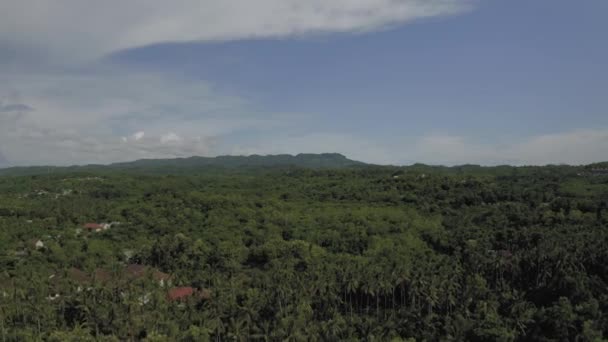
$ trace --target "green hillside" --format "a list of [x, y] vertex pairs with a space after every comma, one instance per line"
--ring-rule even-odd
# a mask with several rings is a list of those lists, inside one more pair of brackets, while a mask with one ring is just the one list
[[135, 161], [105, 165], [92, 165], [61, 167], [47, 166], [19, 167], [0, 169], [0, 175], [34, 175], [54, 173], [95, 172], [108, 172], [115, 171], [170, 174], [176, 174], [225, 171], [229, 170], [236, 171], [247, 171], [290, 167], [316, 169], [335, 169], [365, 166], [369, 164], [349, 159], [339, 153], [325, 153], [323, 154], [299, 154], [294, 156], [286, 154], [276, 155], [267, 155], [203, 157], [195, 156], [186, 158], [164, 159], [143, 159]]

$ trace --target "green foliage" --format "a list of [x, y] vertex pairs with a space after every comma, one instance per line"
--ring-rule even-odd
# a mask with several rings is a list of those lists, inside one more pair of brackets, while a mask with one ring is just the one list
[[[451, 341], [601, 341], [608, 332], [608, 239], [607, 178], [593, 169], [562, 166], [513, 168], [509, 167], [486, 168], [472, 165], [450, 168], [419, 165], [403, 168], [363, 166], [336, 155], [264, 157], [149, 161], [103, 167], [54, 170], [37, 175], [0, 177], [0, 341], [110, 341], [127, 340], [160, 341], [262, 340], [319, 341]], [[174, 302], [168, 298], [170, 286], [193, 287], [197, 294]], [[118, 222], [106, 231], [88, 232], [82, 225], [91, 222]], [[146, 272], [137, 279], [124, 274], [127, 264], [146, 265]], [[170, 284], [154, 278], [163, 273], [171, 275]]]

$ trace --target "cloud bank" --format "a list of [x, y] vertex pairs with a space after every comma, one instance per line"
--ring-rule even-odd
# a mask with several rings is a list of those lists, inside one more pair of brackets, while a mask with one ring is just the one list
[[312, 113], [280, 113], [264, 111], [243, 97], [217, 91], [210, 81], [112, 65], [103, 56], [126, 49], [167, 42], [220, 41], [256, 38], [286, 38], [322, 33], [341, 33], [374, 31], [420, 19], [457, 14], [472, 8], [473, 0], [202, 0], [132, 0], [128, 1], [110, 0], [8, 0], [0, 2], [0, 166], [12, 165], [106, 163], [144, 158], [168, 158], [194, 155], [340, 152], [354, 159], [381, 164], [405, 164], [417, 162], [451, 165], [467, 163], [490, 165], [507, 163], [511, 164], [588, 163], [608, 159], [608, 129], [581, 129], [533, 136], [506, 143], [481, 143], [456, 134], [425, 134], [384, 142], [385, 137], [365, 138], [346, 131], [323, 129], [323, 119]]
[[345, 131], [306, 127], [321, 119], [310, 113], [271, 113], [256, 109], [254, 104], [236, 96], [218, 92], [210, 84], [199, 80], [195, 81], [161, 73], [132, 71], [115, 68], [74, 73], [4, 74], [0, 89], [0, 117], [0, 165], [9, 165], [107, 163], [145, 158], [169, 158], [196, 155], [210, 156], [222, 154], [259, 154], [340, 152], [354, 159], [381, 164], [409, 164], [417, 162], [450, 165], [473, 163], [485, 165], [510, 164], [518, 165], [583, 164], [608, 160], [608, 129], [582, 129], [521, 137], [513, 141], [484, 143], [456, 134], [423, 134], [418, 137], [405, 137], [386, 142], [379, 138], [357, 136]]
[[461, 136], [439, 135], [431, 135], [420, 138], [409, 153], [408, 160], [433, 164], [456, 165], [468, 163], [473, 163], [485, 165], [511, 164], [516, 165], [576, 164], [587, 164], [595, 162], [608, 160], [608, 129], [579, 129], [571, 131], [538, 135], [525, 138], [520, 141], [500, 144], [496, 143], [487, 144], [476, 142]]
[[143, 158], [165, 158], [214, 154], [219, 137], [244, 130], [271, 129], [277, 125], [275, 116], [256, 112], [254, 106], [241, 98], [218, 93], [208, 84], [202, 81], [193, 81], [159, 73], [114, 69], [83, 73], [5, 74], [0, 85], [0, 94], [12, 94], [0, 99], [0, 148], [6, 159], [15, 165], [47, 164], [105, 163]]
[[253, 1], [241, 0], [127, 0], [59, 0], [55, 1], [35, 0], [8, 0], [0, 2], [0, 42], [8, 43], [25, 49], [42, 51], [63, 58], [93, 58], [120, 50], [167, 42], [209, 41], [292, 36], [326, 32], [370, 31], [423, 18], [454, 14], [471, 8], [468, 0], [260, 0]]

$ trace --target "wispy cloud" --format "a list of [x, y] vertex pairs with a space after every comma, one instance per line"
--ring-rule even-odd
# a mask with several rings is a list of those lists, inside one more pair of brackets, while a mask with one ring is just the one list
[[36, 74], [13, 73], [4, 75], [5, 82], [0, 85], [0, 94], [13, 94], [0, 104], [0, 146], [6, 157], [14, 164], [40, 164], [103, 163], [141, 158], [177, 157], [214, 154], [218, 139], [224, 135], [244, 130], [266, 129], [277, 125], [277, 118], [270, 114], [256, 112], [253, 105], [238, 97], [220, 94], [203, 81], [192, 81], [154, 72], [136, 72], [119, 68], [111, 70], [106, 69], [102, 73], [95, 71], [71, 73], [67, 72]]
[[578, 129], [570, 131], [551, 134], [535, 135], [501, 143], [494, 141], [484, 143], [462, 136], [443, 134], [430, 134], [412, 139], [405, 138], [399, 142], [383, 143], [342, 132], [332, 132], [301, 134], [290, 136], [279, 136], [275, 135], [246, 146], [235, 145], [229, 152], [233, 154], [266, 154], [287, 153], [294, 154], [304, 152], [314, 153], [333, 152], [342, 153], [353, 159], [380, 164], [407, 165], [420, 162], [435, 165], [445, 165], [449, 166], [467, 164], [493, 165], [510, 164], [508, 165], [586, 164], [602, 161], [608, 161], [608, 129]]
[[0, 101], [0, 113], [18, 113], [16, 114], [22, 113], [29, 112], [33, 110], [34, 109], [24, 104], [16, 103], [9, 104], [5, 104], [3, 105]]
[[469, 163], [473, 163], [485, 165], [510, 164], [519, 165], [574, 164], [585, 164], [608, 160], [608, 129], [579, 129], [571, 131], [531, 136], [518, 141], [514, 141], [500, 144], [495, 142], [489, 143], [476, 142], [461, 136], [439, 135], [430, 135], [420, 138], [414, 146], [408, 153], [406, 159], [411, 162], [422, 162], [434, 164], [455, 165]]
[[7, 0], [0, 3], [0, 164], [47, 164], [104, 163], [142, 158], [156, 158], [198, 155], [268, 153], [341, 152], [353, 158], [375, 163], [492, 164], [511, 164], [586, 163], [608, 159], [608, 129], [575, 129], [559, 133], [530, 136], [517, 142], [481, 143], [458, 133], [438, 135], [434, 134], [389, 143], [381, 136], [363, 138], [354, 133], [323, 127], [323, 118], [262, 110], [246, 98], [218, 91], [209, 81], [149, 71], [126, 69], [100, 57], [117, 51], [158, 43], [290, 37], [321, 33], [347, 33], [373, 31], [425, 18], [458, 14], [472, 8], [474, 0], [258, 0], [180, 0], [176, 1], [144, 0], [121, 1], [65, 0], [50, 1], [28, 0]]
[[[258, 0], [190, 0], [164, 1], [158, 0], [108, 1], [70, 0], [49, 1], [29, 0], [0, 1], [0, 101], [0, 148], [13, 164], [41, 164], [102, 163], [124, 160], [227, 153], [239, 148], [240, 142], [224, 142], [226, 136], [245, 131], [251, 136], [256, 131], [268, 132], [263, 137], [257, 136], [247, 149], [269, 153], [288, 151], [275, 148], [272, 139], [277, 137], [277, 127], [294, 127], [293, 114], [265, 112], [256, 109], [256, 105], [241, 97], [216, 91], [210, 83], [204, 80], [145, 71], [135, 71], [111, 65], [101, 57], [125, 49], [167, 42], [217, 41], [257, 38], [289, 37], [320, 33], [357, 32], [377, 30], [423, 18], [455, 14], [470, 8], [470, 0]], [[374, 145], [343, 135], [307, 135], [300, 132], [300, 138], [288, 138], [289, 152], [311, 151], [316, 152], [343, 149], [372, 160], [387, 160]]]
[[119, 50], [166, 42], [209, 41], [241, 39], [260, 37], [281, 37], [326, 32], [353, 32], [374, 30], [422, 18], [454, 14], [469, 9], [472, 3], [468, 0], [265, 0], [252, 1], [242, 0], [183, 0], [173, 1], [155, 0], [107, 1], [75, 0], [43, 1], [32, 0], [10, 0], [0, 2], [0, 42], [32, 51], [44, 52], [65, 59], [94, 58]]

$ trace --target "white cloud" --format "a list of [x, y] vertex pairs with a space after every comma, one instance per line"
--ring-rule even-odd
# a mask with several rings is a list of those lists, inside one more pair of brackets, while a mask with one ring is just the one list
[[261, 37], [281, 37], [324, 32], [348, 32], [373, 30], [422, 18], [454, 14], [468, 9], [471, 5], [471, 0], [255, 0], [178, 0], [174, 1], [158, 0], [55, 0], [5, 0], [0, 3], [0, 40], [15, 46], [21, 46], [29, 51], [40, 50], [62, 58], [95, 58], [118, 50], [165, 42], [208, 41], [241, 39]]
[[420, 138], [408, 155], [408, 161], [422, 162], [433, 164], [453, 165], [471, 163], [486, 165], [508, 164], [519, 165], [574, 164], [587, 164], [602, 161], [608, 161], [608, 129], [580, 129], [573, 131], [533, 136], [521, 140], [503, 144], [494, 143], [490, 144], [475, 142], [460, 136], [438, 135], [431, 135]]
[[329, 152], [339, 152], [352, 159], [379, 164], [411, 164], [419, 162], [436, 165], [455, 165], [470, 164], [493, 165], [508, 164], [512, 165], [585, 164], [608, 160], [608, 129], [581, 129], [559, 133], [535, 135], [508, 142], [498, 143], [499, 137], [491, 143], [479, 142], [467, 137], [451, 135], [431, 134], [414, 139], [413, 143], [404, 140], [399, 143], [384, 143], [338, 132], [314, 133], [291, 136], [274, 136], [266, 140], [258, 141], [252, 146], [236, 146], [229, 153], [236, 154], [320, 153]]
[[268, 129], [281, 124], [274, 115], [254, 111], [253, 106], [238, 97], [224, 95], [214, 91], [204, 80], [195, 82], [158, 73], [140, 72], [117, 69], [104, 69], [104, 73], [95, 71], [71, 73], [5, 73], [0, 84], [0, 152], [14, 165], [46, 164], [105, 163], [143, 158], [165, 158], [215, 154], [221, 136], [244, 130]]
[[471, 143], [465, 137], [445, 135], [438, 135], [434, 134], [425, 136], [419, 139], [413, 146], [413, 151], [409, 152], [408, 161], [426, 163], [451, 165], [480, 162], [492, 164], [495, 162], [494, 158], [498, 157], [501, 161], [505, 156], [499, 156], [496, 147], [482, 144]]
[[182, 141], [182, 138], [178, 135], [172, 132], [168, 132], [170, 133], [163, 134], [160, 138], [161, 143], [164, 144], [178, 143]]
[[[588, 163], [608, 159], [608, 129], [587, 129], [533, 136], [518, 142], [484, 144], [459, 135], [427, 135], [410, 144], [381, 144], [340, 132], [304, 133], [298, 126], [299, 122], [283, 113], [259, 113], [245, 99], [217, 92], [206, 81], [182, 79], [163, 74], [118, 70], [106, 65], [94, 70], [87, 67], [78, 71], [55, 73], [44, 71], [30, 64], [16, 72], [12, 65], [0, 65], [0, 164], [38, 164], [103, 163], [144, 158], [156, 158], [225, 153], [246, 154], [341, 152], [352, 158], [375, 163], [421, 162], [450, 165], [467, 163], [502, 164]], [[34, 54], [69, 63], [97, 58], [112, 52], [156, 43], [290, 37], [318, 33], [371, 31], [423, 18], [455, 14], [470, 8], [472, 0], [234, 0], [105, 0], [0, 0], [0, 52], [7, 50], [18, 59], [28, 60]], [[245, 131], [252, 141], [230, 141], [229, 135]], [[280, 135], [279, 131], [296, 133], [292, 136]], [[266, 131], [264, 135], [250, 133]]]
[[536, 136], [522, 143], [516, 144], [508, 149], [506, 152], [514, 158], [518, 158], [522, 163], [533, 164], [565, 163], [572, 164], [583, 164], [601, 161], [608, 161], [608, 129], [588, 129], [561, 133]]
[[145, 133], [144, 131], [140, 131], [135, 133], [132, 135], [133, 140], [138, 141], [145, 137]]

